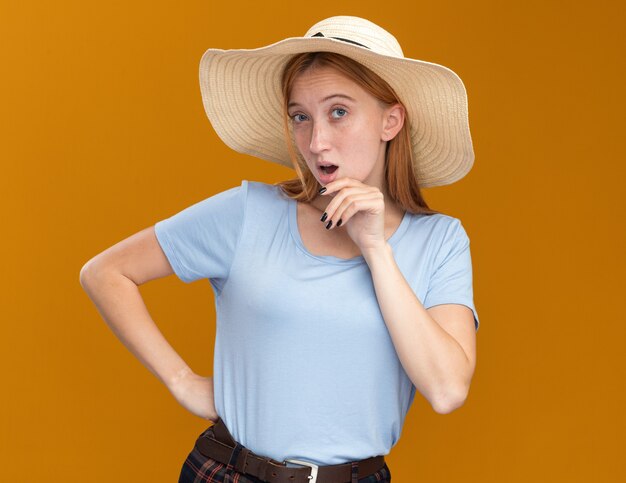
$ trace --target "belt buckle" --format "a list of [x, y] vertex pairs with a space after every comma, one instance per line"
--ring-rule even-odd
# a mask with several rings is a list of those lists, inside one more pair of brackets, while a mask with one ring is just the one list
[[307, 466], [311, 468], [311, 474], [307, 477], [310, 481], [310, 483], [315, 483], [317, 482], [318, 470], [319, 466], [310, 462], [296, 459], [285, 459], [284, 461], [293, 463], [298, 464], [303, 466]]

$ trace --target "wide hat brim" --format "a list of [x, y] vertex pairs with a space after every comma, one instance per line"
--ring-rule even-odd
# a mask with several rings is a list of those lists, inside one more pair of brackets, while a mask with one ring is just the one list
[[370, 69], [389, 83], [406, 109], [410, 125], [415, 170], [420, 187], [440, 186], [453, 183], [467, 174], [473, 165], [474, 155], [469, 127], [466, 89], [461, 80], [452, 70], [438, 64], [380, 53], [336, 39], [321, 37], [293, 37], [261, 48], [228, 50], [208, 49], [201, 58], [199, 76], [204, 109], [218, 136], [233, 150], [293, 168], [284, 134], [281, 77], [284, 66], [293, 55], [306, 52], [324, 51], [338, 53], [353, 59]]

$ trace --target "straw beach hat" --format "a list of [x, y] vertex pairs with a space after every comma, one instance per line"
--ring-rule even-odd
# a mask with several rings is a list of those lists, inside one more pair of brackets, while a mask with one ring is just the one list
[[321, 51], [338, 53], [357, 61], [377, 74], [391, 86], [406, 109], [409, 120], [415, 169], [420, 187], [437, 186], [451, 184], [466, 175], [473, 165], [474, 155], [468, 120], [467, 97], [462, 80], [451, 70], [438, 64], [406, 58], [395, 37], [377, 25], [365, 19], [349, 16], [336, 16], [321, 21], [311, 27], [304, 37], [289, 38], [261, 48], [228, 50], [208, 49], [201, 58], [199, 76], [204, 109], [216, 132], [223, 141], [234, 150], [292, 168], [283, 130], [283, 106], [281, 76], [284, 66], [290, 58], [299, 53]]

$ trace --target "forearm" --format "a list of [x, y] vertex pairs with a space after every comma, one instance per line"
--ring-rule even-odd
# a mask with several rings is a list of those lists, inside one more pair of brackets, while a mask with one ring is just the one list
[[396, 264], [391, 247], [387, 243], [382, 249], [363, 254], [370, 268], [379, 306], [399, 358], [407, 374], [415, 386], [429, 401], [438, 412], [444, 412], [464, 399], [469, 389], [469, 383], [472, 374], [469, 361], [460, 344], [433, 319], [416, 296]]
[[190, 368], [166, 340], [152, 319], [146, 307], [137, 285], [131, 280], [119, 273], [102, 270], [91, 274], [81, 275], [81, 284], [105, 321], [118, 338], [139, 360], [146, 367], [171, 390], [180, 379], [192, 372]]

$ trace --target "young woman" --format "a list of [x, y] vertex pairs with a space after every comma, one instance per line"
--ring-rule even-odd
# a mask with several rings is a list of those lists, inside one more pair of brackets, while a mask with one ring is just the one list
[[[377, 25], [357, 17], [333, 17], [317, 23], [304, 35], [255, 50], [208, 50], [201, 60], [200, 77], [204, 108], [217, 133], [232, 149], [295, 168], [297, 178], [272, 185], [250, 181], [205, 199], [115, 245], [87, 263], [80, 274], [83, 285], [116, 335], [168, 388], [186, 409], [215, 423], [198, 437], [181, 471], [179, 482], [307, 482], [332, 483], [392, 481], [384, 457], [399, 439], [404, 419], [417, 390], [442, 414], [461, 407], [468, 393], [476, 362], [475, 337], [479, 322], [474, 304], [469, 239], [459, 219], [428, 209], [419, 187], [451, 184], [470, 171], [474, 158], [467, 117], [467, 101], [461, 79], [444, 66], [405, 58], [395, 38]], [[164, 339], [144, 307], [136, 285], [174, 273], [185, 282], [208, 278], [215, 293], [217, 321], [213, 378], [196, 375]]]

